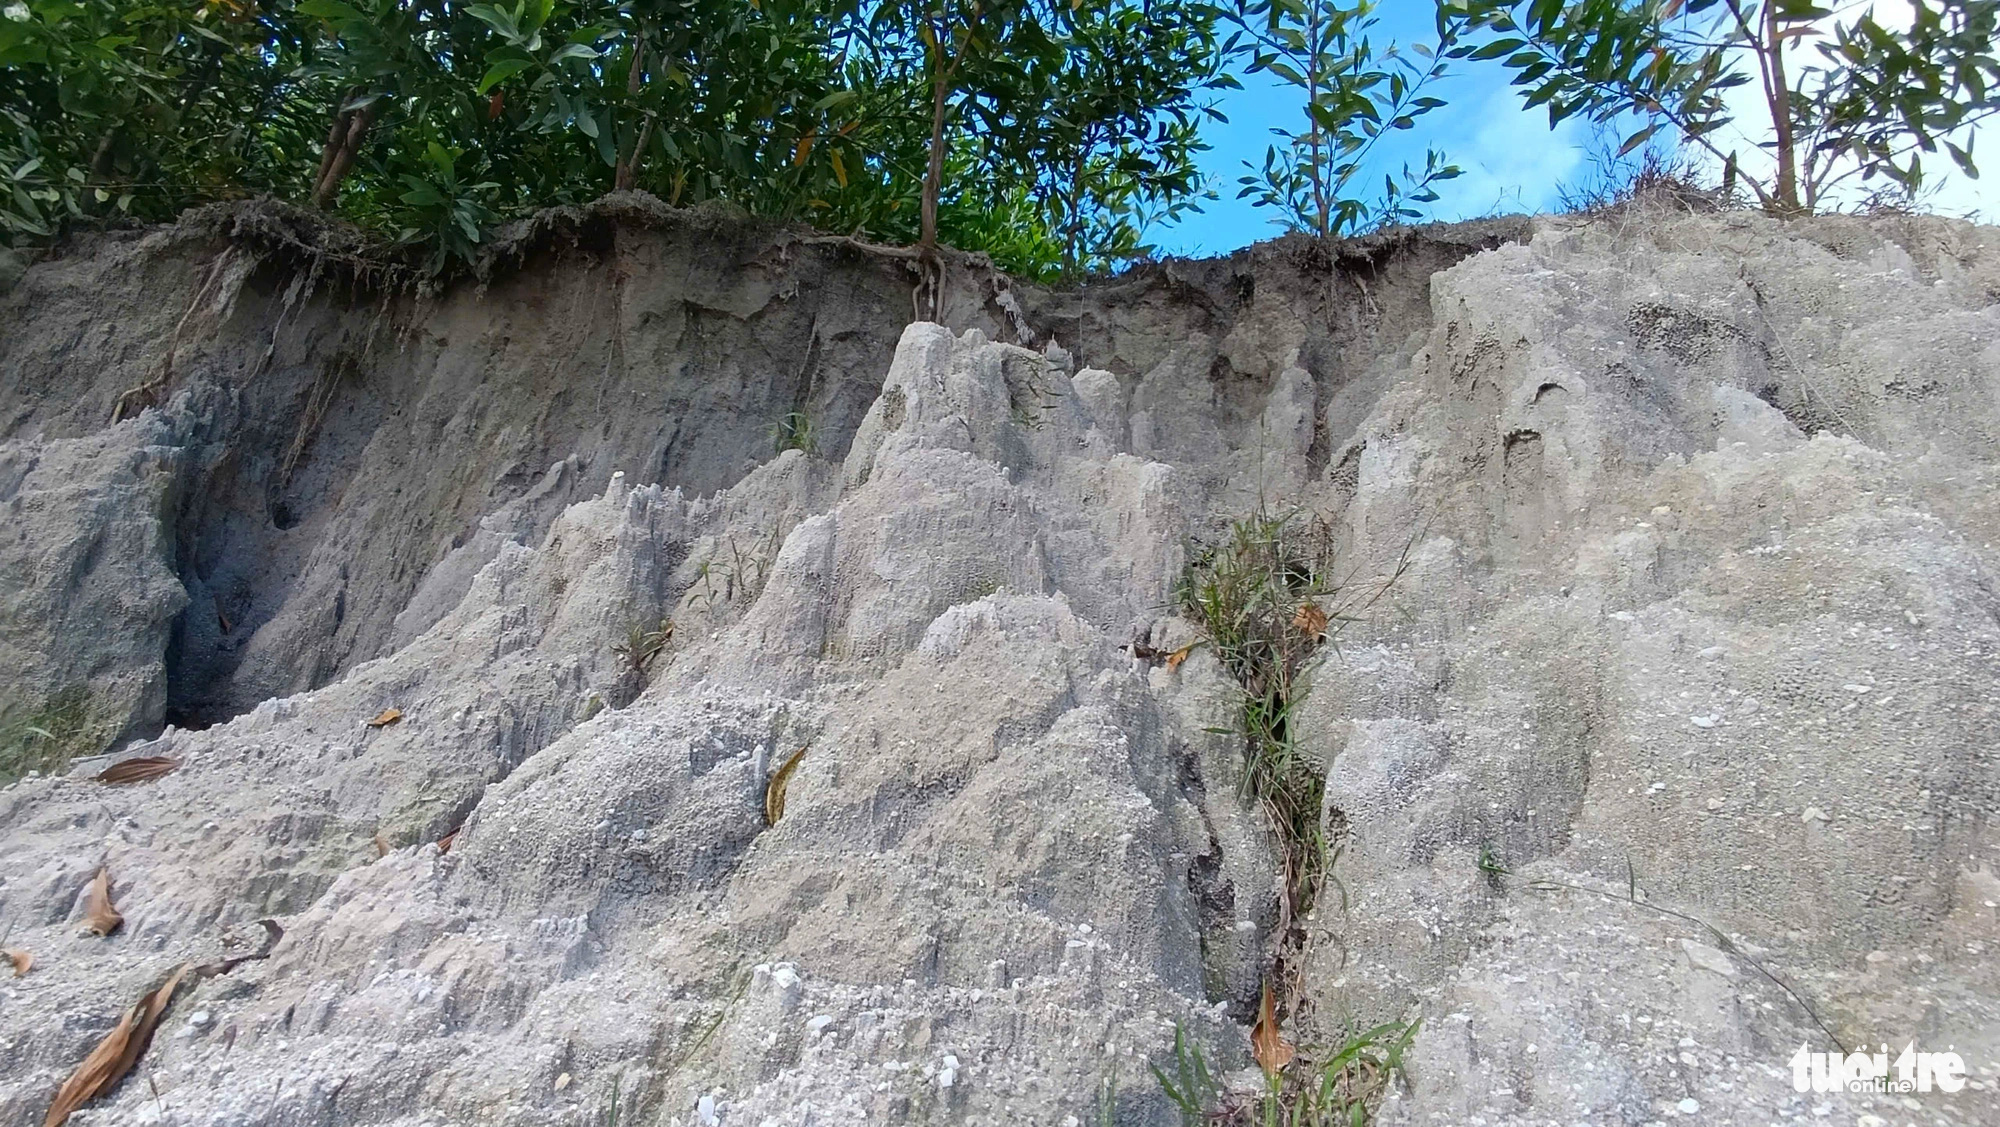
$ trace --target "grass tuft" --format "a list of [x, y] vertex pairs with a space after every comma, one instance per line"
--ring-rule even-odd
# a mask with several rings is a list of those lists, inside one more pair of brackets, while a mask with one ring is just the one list
[[[1335, 532], [1324, 520], [1271, 512], [1261, 504], [1256, 512], [1232, 524], [1222, 542], [1195, 550], [1174, 597], [1243, 691], [1239, 723], [1244, 742], [1243, 796], [1261, 809], [1278, 848], [1281, 892], [1272, 973], [1290, 1009], [1296, 1009], [1296, 964], [1310, 941], [1305, 922], [1332, 880], [1337, 849], [1326, 828], [1324, 767], [1304, 755], [1292, 720], [1307, 691], [1301, 679], [1326, 648], [1336, 650], [1338, 633], [1381, 599], [1408, 568], [1408, 548], [1389, 576], [1379, 582], [1357, 583], [1336, 573]], [[1368, 1110], [1399, 1066], [1416, 1026], [1393, 1023], [1352, 1035], [1331, 1051], [1299, 1050], [1283, 1061], [1267, 1062], [1269, 1089], [1252, 1101], [1220, 1096], [1198, 1048], [1176, 1033], [1174, 1077], [1154, 1069], [1171, 1102], [1181, 1111], [1183, 1125], [1239, 1124], [1245, 1127], [1350, 1127], [1367, 1122]]]
[[655, 629], [647, 630], [636, 624], [628, 627], [626, 641], [613, 645], [613, 652], [624, 661], [632, 671], [643, 673], [651, 662], [664, 650], [673, 637], [674, 625], [672, 619], [663, 617]]
[[816, 426], [809, 415], [798, 410], [787, 414], [771, 427], [771, 437], [777, 453], [795, 449], [807, 455], [814, 455], [818, 450]]
[[97, 752], [90, 714], [91, 695], [87, 686], [79, 684], [58, 691], [38, 709], [28, 712], [17, 708], [0, 711], [0, 783], [12, 782], [34, 769], [48, 775], [64, 769], [75, 755]]
[[1177, 1025], [1172, 1075], [1153, 1065], [1153, 1075], [1178, 1113], [1181, 1127], [1364, 1127], [1380, 1098], [1403, 1071], [1405, 1055], [1421, 1023], [1387, 1023], [1349, 1034], [1339, 1045], [1324, 1050], [1302, 1049], [1293, 1065], [1269, 1077], [1265, 1091], [1253, 1094], [1225, 1091], [1199, 1046]]

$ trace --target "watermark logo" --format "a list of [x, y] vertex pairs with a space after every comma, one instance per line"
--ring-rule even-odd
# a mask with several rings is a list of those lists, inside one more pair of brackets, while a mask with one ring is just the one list
[[1966, 1068], [1962, 1056], [1954, 1051], [1932, 1052], [1916, 1050], [1912, 1041], [1892, 1061], [1886, 1043], [1875, 1053], [1811, 1052], [1804, 1044], [1790, 1060], [1796, 1092], [1830, 1093], [1835, 1092], [1905, 1094], [1936, 1092], [1957, 1093], [1965, 1087]]

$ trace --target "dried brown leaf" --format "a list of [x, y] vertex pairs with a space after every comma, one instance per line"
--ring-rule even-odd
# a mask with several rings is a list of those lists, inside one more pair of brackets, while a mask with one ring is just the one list
[[1275, 1005], [1269, 982], [1264, 987], [1258, 1017], [1251, 1034], [1253, 1056], [1267, 1077], [1274, 1077], [1295, 1057], [1295, 1047], [1283, 1037], [1275, 1013]]
[[89, 934], [101, 937], [109, 936], [120, 928], [124, 918], [115, 908], [112, 901], [108, 866], [100, 866], [87, 889], [84, 908], [84, 930]]
[[0, 948], [0, 957], [4, 957], [13, 965], [15, 978], [23, 977], [33, 966], [33, 957], [31, 953], [23, 949], [9, 948]]
[[1191, 642], [1177, 649], [1166, 655], [1165, 664], [1169, 671], [1176, 671], [1192, 652], [1196, 644]]
[[386, 708], [373, 718], [367, 722], [367, 727], [379, 729], [396, 723], [402, 718], [403, 714], [399, 708]]
[[791, 776], [805, 755], [807, 747], [803, 746], [790, 756], [778, 770], [772, 774], [767, 782], [764, 800], [764, 810], [768, 825], [775, 825], [784, 813], [787, 787]]
[[455, 828], [438, 840], [437, 844], [440, 855], [448, 854], [463, 826]]
[[1299, 607], [1293, 619], [1293, 626], [1310, 638], [1317, 639], [1323, 636], [1329, 623], [1329, 618], [1326, 612], [1316, 603], [1309, 601]]
[[144, 782], [159, 778], [177, 769], [179, 760], [161, 757], [138, 757], [121, 761], [110, 766], [96, 776], [97, 781], [107, 784], [118, 785]]
[[58, 1090], [45, 1117], [43, 1127], [61, 1127], [76, 1109], [108, 1091], [127, 1074], [147, 1048], [157, 1027], [189, 969], [185, 963], [174, 969], [163, 982], [126, 1010], [119, 1022], [84, 1060]]

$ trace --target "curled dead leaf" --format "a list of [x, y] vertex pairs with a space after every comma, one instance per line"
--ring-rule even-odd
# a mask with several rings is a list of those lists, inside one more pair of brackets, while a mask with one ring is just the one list
[[1309, 601], [1300, 605], [1293, 619], [1293, 626], [1310, 638], [1317, 639], [1323, 636], [1329, 623], [1329, 618], [1326, 612], [1316, 603]]
[[1166, 655], [1165, 664], [1169, 671], [1176, 671], [1192, 652], [1196, 644], [1191, 642], [1173, 651]]
[[138, 757], [121, 761], [110, 766], [96, 776], [97, 781], [107, 784], [118, 785], [144, 782], [159, 778], [175, 770], [180, 765], [178, 760], [161, 757]]
[[440, 855], [448, 854], [464, 826], [455, 828], [438, 840], [437, 845]]
[[1295, 1047], [1283, 1037], [1275, 1013], [1275, 1006], [1270, 984], [1265, 982], [1258, 1017], [1251, 1034], [1253, 1056], [1267, 1077], [1273, 1077], [1294, 1059]]
[[764, 799], [764, 811], [768, 825], [775, 825], [784, 813], [787, 786], [790, 778], [806, 753], [807, 747], [803, 745], [789, 757], [767, 781]]
[[23, 977], [33, 966], [33, 958], [30, 952], [23, 949], [9, 948], [0, 948], [0, 957], [4, 957], [13, 965], [15, 978]]
[[378, 729], [394, 724], [402, 718], [403, 714], [399, 708], [390, 707], [383, 710], [366, 723], [368, 727]]
[[147, 1048], [158, 1025], [188, 972], [187, 964], [175, 967], [163, 982], [126, 1010], [118, 1023], [100, 1042], [58, 1090], [45, 1117], [43, 1127], [61, 1127], [76, 1109], [106, 1092], [125, 1076]]
[[84, 907], [84, 929], [86, 933], [100, 937], [110, 936], [123, 924], [123, 917], [115, 908], [112, 901], [108, 866], [100, 866], [87, 888]]

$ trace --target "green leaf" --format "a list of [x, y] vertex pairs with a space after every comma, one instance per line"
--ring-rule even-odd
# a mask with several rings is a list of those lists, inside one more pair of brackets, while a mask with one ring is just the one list
[[482, 95], [487, 93], [496, 85], [532, 65], [532, 60], [524, 57], [516, 57], [501, 60], [490, 66], [478, 85], [477, 92]]
[[1626, 138], [1617, 151], [1616, 156], [1621, 158], [1643, 145], [1661, 129], [1662, 123], [1656, 122]]
[[294, 8], [299, 14], [336, 22], [365, 22], [366, 18], [357, 10], [341, 0], [301, 0]]

